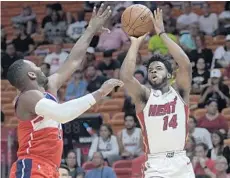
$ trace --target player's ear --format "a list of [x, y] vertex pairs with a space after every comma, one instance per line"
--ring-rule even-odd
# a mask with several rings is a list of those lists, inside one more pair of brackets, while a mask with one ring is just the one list
[[29, 72], [27, 73], [30, 79], [35, 80], [37, 77], [35, 73], [33, 72]]

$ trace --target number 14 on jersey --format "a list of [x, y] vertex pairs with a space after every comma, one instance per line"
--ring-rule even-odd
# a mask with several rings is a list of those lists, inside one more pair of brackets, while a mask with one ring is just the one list
[[170, 127], [174, 129], [177, 128], [178, 125], [177, 120], [177, 114], [176, 114], [174, 115], [170, 118], [168, 117], [170, 116], [165, 116], [163, 119], [164, 122], [163, 127], [163, 131], [169, 130], [167, 129]]

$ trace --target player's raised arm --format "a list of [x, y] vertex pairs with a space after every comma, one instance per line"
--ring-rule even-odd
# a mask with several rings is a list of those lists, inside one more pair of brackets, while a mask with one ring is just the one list
[[22, 94], [19, 101], [21, 104], [20, 113], [26, 113], [35, 114], [39, 116], [43, 117], [46, 119], [51, 119], [61, 123], [65, 123], [70, 121], [76, 118], [82, 114], [86, 111], [97, 102], [110, 93], [114, 88], [118, 86], [120, 87], [124, 84], [120, 80], [114, 79], [110, 79], [103, 84], [100, 89], [91, 94], [88, 94], [84, 96], [77, 99], [74, 99], [64, 103], [60, 104], [55, 102], [55, 101], [44, 98], [44, 96], [40, 91], [36, 90], [30, 90]]
[[151, 91], [144, 86], [139, 83], [134, 76], [133, 77], [135, 71], [136, 65], [136, 60], [138, 51], [141, 44], [145, 38], [147, 34], [145, 34], [145, 35], [138, 38], [132, 37], [130, 37], [131, 41], [131, 45], [125, 58], [122, 64], [120, 71], [120, 78], [124, 83], [124, 87], [128, 90], [128, 94], [132, 97], [134, 103], [135, 103], [139, 102], [141, 97], [144, 96], [146, 96], [148, 92], [150, 92]]
[[[154, 27], [156, 32], [161, 38], [167, 47], [174, 60], [175, 60], [179, 67], [179, 69], [177, 73], [176, 82], [178, 89], [184, 93], [184, 94], [187, 93], [188, 94], [190, 92], [192, 76], [192, 66], [188, 57], [179, 45], [169, 38], [164, 30], [163, 17], [162, 12], [163, 11], [158, 8], [158, 9], [154, 11], [154, 15], [153, 20]], [[184, 98], [187, 103], [187, 98], [188, 97]]]
[[75, 71], [81, 69], [83, 64], [83, 60], [86, 53], [86, 51], [93, 37], [99, 30], [104, 29], [103, 26], [106, 21], [111, 15], [111, 10], [109, 5], [106, 9], [104, 5], [103, 3], [97, 13], [96, 11], [96, 7], [94, 7], [92, 15], [92, 17], [86, 30], [84, 33], [76, 43], [72, 49], [67, 60], [59, 70], [54, 74], [49, 77], [49, 81], [53, 81], [49, 83], [51, 89], [57, 90], [63, 85], [66, 80], [68, 80]]

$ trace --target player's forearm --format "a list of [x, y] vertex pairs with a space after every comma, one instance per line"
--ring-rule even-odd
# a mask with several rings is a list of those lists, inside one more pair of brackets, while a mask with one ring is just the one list
[[35, 110], [36, 114], [40, 116], [54, 120], [61, 123], [66, 123], [73, 120], [78, 117], [93, 106], [96, 102], [100, 100], [104, 96], [102, 92], [99, 90], [91, 94], [88, 94], [80, 98], [71, 100], [61, 104], [59, 104], [51, 100], [45, 99], [45, 98], [40, 100], [36, 105]]
[[129, 80], [133, 78], [133, 75], [135, 71], [136, 65], [136, 60], [139, 47], [136, 43], [132, 43], [126, 56], [122, 64], [120, 71], [120, 79], [124, 81], [125, 81]]
[[91, 41], [93, 37], [96, 33], [96, 32], [92, 27], [88, 27], [85, 32], [76, 43], [72, 49], [69, 55], [69, 60], [83, 60], [84, 56], [85, 56], [87, 48], [88, 48]]
[[186, 68], [191, 67], [191, 64], [189, 59], [185, 52], [182, 49], [182, 48], [171, 39], [168, 37], [166, 33], [161, 34], [160, 36], [164, 43], [167, 47], [169, 51], [169, 52], [173, 57], [175, 61], [176, 61], [180, 68], [181, 67]]

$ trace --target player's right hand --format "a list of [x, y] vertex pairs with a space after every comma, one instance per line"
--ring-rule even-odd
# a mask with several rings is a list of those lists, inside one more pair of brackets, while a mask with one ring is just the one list
[[117, 79], [111, 79], [109, 80], [108, 80], [102, 85], [100, 89], [104, 96], [108, 95], [114, 88], [118, 86], [118, 87], [122, 87], [124, 84], [123, 82]]
[[92, 29], [93, 29], [94, 32], [99, 32], [97, 31], [104, 30], [109, 31], [109, 30], [103, 27], [103, 26], [108, 19], [111, 15], [112, 13], [112, 11], [109, 5], [107, 8], [104, 8], [104, 4], [102, 3], [98, 11], [97, 10], [96, 5], [93, 9], [92, 16], [89, 22], [89, 26], [88, 27]]
[[132, 44], [134, 44], [138, 45], [139, 48], [141, 45], [141, 43], [142, 45], [144, 41], [149, 34], [149, 32], [145, 34], [144, 35], [137, 38], [132, 36], [130, 38]]

